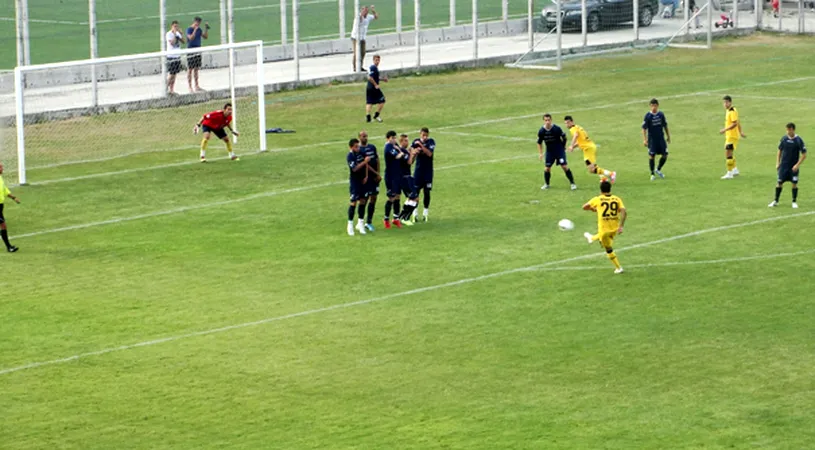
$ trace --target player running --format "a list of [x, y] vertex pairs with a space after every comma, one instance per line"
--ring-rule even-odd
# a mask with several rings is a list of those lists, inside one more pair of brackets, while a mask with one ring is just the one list
[[616, 172], [603, 169], [597, 166], [597, 148], [594, 142], [588, 136], [584, 128], [575, 124], [571, 115], [567, 115], [564, 119], [566, 125], [572, 135], [572, 140], [567, 149], [571, 153], [575, 147], [579, 147], [583, 153], [585, 163], [589, 173], [595, 174], [599, 175], [601, 179], [608, 177], [611, 183], [616, 182]]
[[539, 160], [544, 160], [543, 143], [546, 147], [544, 177], [545, 183], [540, 189], [545, 190], [550, 189], [551, 170], [551, 166], [556, 163], [561, 166], [571, 186], [571, 190], [577, 189], [572, 172], [568, 166], [565, 153], [567, 138], [565, 132], [558, 126], [553, 124], [552, 116], [548, 113], [543, 115], [544, 125], [539, 129], [538, 134], [537, 146], [539, 155]]
[[18, 205], [20, 202], [19, 198], [14, 196], [7, 187], [2, 177], [3, 171], [3, 164], [0, 162], [0, 236], [10, 254], [19, 251], [18, 247], [12, 245], [9, 240], [8, 236], [7, 227], [3, 213], [5, 197], [12, 198]]
[[608, 181], [602, 181], [600, 184], [601, 195], [597, 196], [593, 198], [583, 205], [583, 209], [596, 212], [598, 220], [598, 231], [596, 235], [586, 232], [584, 235], [590, 244], [598, 240], [605, 250], [609, 259], [615, 267], [615, 274], [623, 273], [623, 270], [613, 249], [613, 242], [615, 235], [623, 233], [623, 227], [627, 217], [627, 214], [621, 198], [611, 194], [612, 184]]
[[[650, 102], [650, 111], [645, 114], [642, 126], [643, 140], [643, 145], [648, 148], [650, 175], [650, 180], [654, 181], [656, 175], [664, 179], [664, 175], [661, 171], [668, 158], [668, 148], [667, 144], [670, 144], [671, 139], [667, 121], [663, 112], [659, 111], [659, 101], [654, 97]], [[659, 165], [655, 168], [655, 155], [660, 155]]]
[[376, 146], [368, 142], [368, 133], [363, 129], [359, 134], [360, 146], [360, 152], [364, 155], [369, 158], [368, 167], [368, 180], [364, 187], [364, 193], [367, 204], [367, 215], [365, 225], [366, 230], [373, 232], [374, 228], [372, 222], [379, 190], [379, 185], [381, 181], [380, 169], [380, 165]]
[[[423, 210], [423, 221], [428, 222], [429, 210], [433, 178], [433, 160], [436, 143], [433, 139], [429, 137], [429, 128], [423, 127], [420, 132], [420, 138], [415, 140], [411, 146], [418, 152], [415, 161], [414, 177], [416, 188], [422, 190]], [[413, 215], [413, 221], [417, 220], [418, 216], [418, 211], [414, 208]]]
[[414, 178], [411, 174], [411, 166], [414, 162], [418, 152], [416, 149], [408, 147], [409, 141], [407, 134], [401, 134], [399, 143], [403, 156], [401, 159], [402, 176], [400, 182], [400, 186], [403, 192], [408, 198], [402, 209], [402, 211], [399, 217], [401, 223], [408, 226], [413, 226], [414, 222], [411, 220], [411, 216], [418, 204], [418, 194]]
[[353, 222], [355, 209], [358, 210], [359, 219], [356, 228], [360, 234], [366, 234], [363, 219], [365, 212], [365, 202], [364, 193], [365, 185], [368, 180], [368, 164], [371, 159], [360, 152], [360, 141], [355, 138], [349, 141], [349, 152], [347, 155], [347, 162], [350, 171], [349, 178], [349, 182], [350, 202], [348, 210], [348, 217], [347, 232], [349, 236], [354, 236], [354, 226]]
[[732, 179], [739, 174], [734, 153], [737, 150], [740, 137], [747, 137], [742, 131], [741, 124], [737, 110], [732, 104], [732, 98], [728, 95], [723, 96], [723, 105], [726, 111], [725, 122], [725, 127], [718, 132], [725, 135], [725, 150], [727, 173], [720, 179]]
[[223, 110], [219, 110], [213, 111], [204, 115], [194, 128], [194, 134], [198, 134], [200, 128], [203, 132], [203, 137], [200, 147], [200, 161], [206, 164], [206, 151], [209, 140], [213, 134], [225, 142], [230, 159], [237, 162], [240, 158], [234, 154], [232, 144], [224, 129], [227, 127], [234, 136], [239, 136], [239, 133], [233, 130], [231, 126], [233, 109], [231, 103], [225, 103]]
[[[397, 133], [391, 130], [386, 133], [386, 143], [384, 147], [385, 169], [385, 180], [387, 199], [385, 207], [384, 224], [385, 229], [390, 229], [392, 224], [398, 228], [402, 227], [399, 217], [401, 209], [400, 199], [402, 175], [403, 171], [402, 166], [402, 159], [408, 157], [401, 149], [396, 139]], [[391, 210], [393, 210], [392, 223], [391, 220]]]
[[374, 55], [373, 60], [373, 65], [370, 66], [366, 88], [366, 121], [371, 123], [371, 111], [373, 106], [377, 104], [377, 110], [374, 116], [374, 120], [378, 122], [382, 122], [380, 115], [383, 109], [386, 99], [380, 88], [380, 81], [387, 83], [388, 79], [385, 75], [380, 77], [379, 66], [381, 59], [380, 55]]
[[795, 130], [796, 128], [794, 123], [789, 123], [785, 126], [787, 132], [781, 140], [778, 149], [776, 166], [778, 173], [777, 184], [775, 190], [775, 199], [767, 206], [774, 207], [778, 205], [779, 200], [783, 184], [788, 181], [792, 183], [792, 208], [798, 208], [797, 201], [799, 172], [800, 166], [806, 158], [806, 148], [804, 142], [801, 137], [796, 134]]

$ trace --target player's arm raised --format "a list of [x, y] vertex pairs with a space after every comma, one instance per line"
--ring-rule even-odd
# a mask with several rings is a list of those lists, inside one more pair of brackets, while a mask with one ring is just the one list
[[624, 225], [627, 217], [627, 212], [625, 208], [623, 207], [624, 208], [620, 208], [619, 212], [620, 216], [620, 220], [619, 227], [617, 231], [618, 234], [622, 234], [623, 232]]

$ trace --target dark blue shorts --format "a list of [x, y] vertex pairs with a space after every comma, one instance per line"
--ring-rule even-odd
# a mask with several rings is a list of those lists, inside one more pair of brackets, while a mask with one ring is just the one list
[[205, 125], [202, 125], [202, 131], [205, 132], [210, 132], [212, 133], [220, 139], [223, 139], [227, 137], [227, 135], [224, 128], [218, 129], [214, 129], [209, 127]]
[[782, 167], [784, 166], [778, 168], [778, 183], [790, 182], [797, 185], [799, 178], [799, 172], [797, 171], [794, 172], [791, 167]]
[[384, 95], [380, 89], [366, 89], [366, 104], [374, 105], [379, 104], [385, 103], [386, 100]]
[[666, 142], [660, 143], [649, 143], [649, 150], [648, 152], [649, 156], [658, 155], [668, 155], [668, 148]]
[[380, 182], [376, 180], [376, 176], [370, 175], [368, 182], [364, 186], [364, 193], [365, 197], [377, 196], [379, 192], [379, 186]]
[[414, 178], [410, 176], [403, 176], [400, 182], [400, 186], [403, 193], [410, 199], [415, 199], [418, 197], [418, 193], [416, 187]]
[[394, 197], [400, 195], [401, 191], [401, 177], [386, 177], [385, 182], [388, 197]]
[[364, 186], [361, 180], [354, 179], [350, 179], [349, 186], [350, 202], [355, 202], [362, 199], [366, 198]]
[[550, 167], [553, 165], [564, 165], [568, 163], [566, 158], [565, 151], [557, 152], [553, 152], [545, 151], [545, 167]]
[[423, 189], [432, 190], [433, 172], [428, 172], [418, 171], [414, 173], [414, 183], [417, 189]]

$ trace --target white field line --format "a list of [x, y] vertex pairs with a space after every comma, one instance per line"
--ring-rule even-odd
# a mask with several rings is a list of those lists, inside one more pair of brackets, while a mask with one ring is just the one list
[[[158, 15], [150, 15], [146, 16], [125, 18], [98, 20], [96, 24], [125, 22], [149, 19], [157, 19], [161, 17]], [[245, 7], [236, 7], [232, 9], [235, 11], [247, 11], [267, 9], [279, 10], [280, 6], [279, 2], [273, 4], [249, 6]], [[211, 14], [219, 14], [221, 10], [201, 10], [197, 11], [176, 13], [172, 12], [167, 13], [167, 17], [184, 16], [189, 16]], [[314, 0], [301, 2], [298, 5], [305, 5], [331, 3], [336, 3], [336, 0]], [[89, 25], [86, 21], [84, 24]]]
[[[728, 91], [732, 92], [747, 88], [784, 84], [807, 81], [815, 79], [815, 76], [797, 78], [750, 84], [740, 86], [718, 89], [657, 97], [661, 100], [664, 99], [677, 99], [698, 96], [705, 96], [717, 93]], [[435, 128], [436, 131], [448, 130], [458, 128], [477, 126], [529, 118], [541, 116], [544, 113], [536, 113], [517, 116], [510, 116], [496, 119], [492, 119]], [[612, 108], [617, 107], [644, 104], [648, 100], [641, 99], [618, 103], [614, 103], [583, 108], [579, 108], [563, 111], [550, 111], [550, 114], [561, 114]]]
[[[624, 265], [624, 269], [637, 268], [670, 267], [700, 265], [711, 265], [735, 262], [745, 262], [759, 260], [775, 259], [788, 257], [792, 257], [811, 254], [815, 253], [815, 249], [802, 251], [785, 253], [759, 255], [708, 260], [684, 261], [678, 261], [658, 263]], [[541, 271], [580, 271], [605, 270], [611, 270], [606, 266], [573, 266], [544, 268], [538, 269]]]
[[[104, 172], [82, 176], [49, 180], [31, 183], [33, 185], [49, 184], [112, 176], [159, 169], [177, 167], [181, 165], [198, 163], [198, 160], [185, 163], [177, 163], [108, 172]], [[660, 97], [664, 99], [707, 95], [728, 90], [732, 91], [745, 88], [799, 82], [815, 79], [815, 76], [750, 84], [735, 88], [727, 88], [707, 91], [703, 91]], [[543, 112], [518, 116], [512, 116], [473, 122], [436, 128], [434, 131], [447, 133], [451, 129], [482, 125], [541, 116]], [[632, 105], [648, 102], [644, 99], [582, 108], [578, 108], [567, 111], [555, 111], [550, 114], [570, 113]], [[280, 149], [271, 149], [270, 152], [277, 152], [309, 147], [331, 145], [339, 145], [341, 141], [332, 141], [305, 145], [296, 147]], [[498, 139], [513, 139], [508, 137], [489, 135], [483, 137], [492, 137]], [[78, 162], [94, 162], [93, 160]]]
[[80, 160], [56, 163], [33, 166], [25, 168], [28, 171], [42, 169], [47, 169], [73, 165], [90, 163], [105, 162], [139, 155], [153, 153], [167, 153], [176, 151], [198, 149], [199, 145], [190, 145], [186, 146], [176, 147], [160, 150], [142, 150], [119, 154], [114, 156]]
[[801, 102], [815, 102], [815, 98], [808, 98], [786, 97], [763, 96], [757, 95], [750, 95], [738, 94], [737, 99], [743, 99], [741, 98], [750, 99], [767, 100], [778, 101]]
[[[12, 236], [13, 239], [20, 239], [68, 231], [72, 231], [151, 218], [216, 207], [287, 194], [312, 190], [346, 184], [347, 180], [339, 181], [279, 190], [262, 192], [238, 198], [209, 203], [181, 207], [132, 216], [117, 218], [45, 230]], [[517, 156], [444, 166], [436, 168], [436, 170], [445, 170], [523, 159], [529, 159], [533, 155], [517, 155]]]
[[[86, 22], [69, 21], [59, 20], [53, 20], [33, 19], [29, 18], [29, 22], [34, 23], [54, 24], [69, 25], [82, 25], [86, 26], [89, 24]], [[0, 21], [16, 22], [16, 18], [12, 17], [0, 17]]]
[[[482, 275], [395, 293], [379, 297], [345, 303], [274, 317], [216, 328], [166, 337], [147, 341], [107, 348], [92, 352], [83, 353], [61, 358], [30, 363], [0, 370], [0, 376], [20, 371], [69, 362], [94, 356], [98, 356], [116, 352], [151, 346], [196, 337], [203, 336], [272, 323], [294, 318], [308, 316], [330, 311], [344, 309], [393, 299], [472, 283], [513, 274], [540, 270], [549, 267], [598, 257], [605, 254], [598, 252], [535, 265], [486, 274]], [[617, 252], [642, 248], [706, 234], [783, 220], [813, 215], [815, 211], [768, 218], [735, 224], [703, 229], [688, 233], [620, 248]]]

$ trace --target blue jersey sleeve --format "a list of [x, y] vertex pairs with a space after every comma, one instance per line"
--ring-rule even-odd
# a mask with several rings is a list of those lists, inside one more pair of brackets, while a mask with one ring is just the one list
[[663, 128], [667, 128], [668, 124], [665, 114], [660, 111], [659, 113], [662, 121], [662, 126]]
[[347, 155], [347, 163], [350, 169], [355, 169], [358, 164], [357, 163], [356, 157], [353, 152], [349, 152]]
[[801, 153], [806, 153], [807, 151], [805, 144], [802, 138], [798, 137], [798, 142]]
[[434, 152], [436, 144], [434, 140], [432, 138], [427, 140], [425, 147], [432, 153]]
[[540, 145], [544, 142], [544, 129], [545, 128], [541, 127], [538, 132], [537, 137], [538, 135], [537, 144]]
[[559, 139], [562, 145], [566, 145], [568, 141], [568, 139], [564, 131], [559, 127], [555, 126], [559, 135]]
[[649, 112], [645, 114], [642, 125], [642, 129], [644, 130], [648, 129], [651, 113]]

